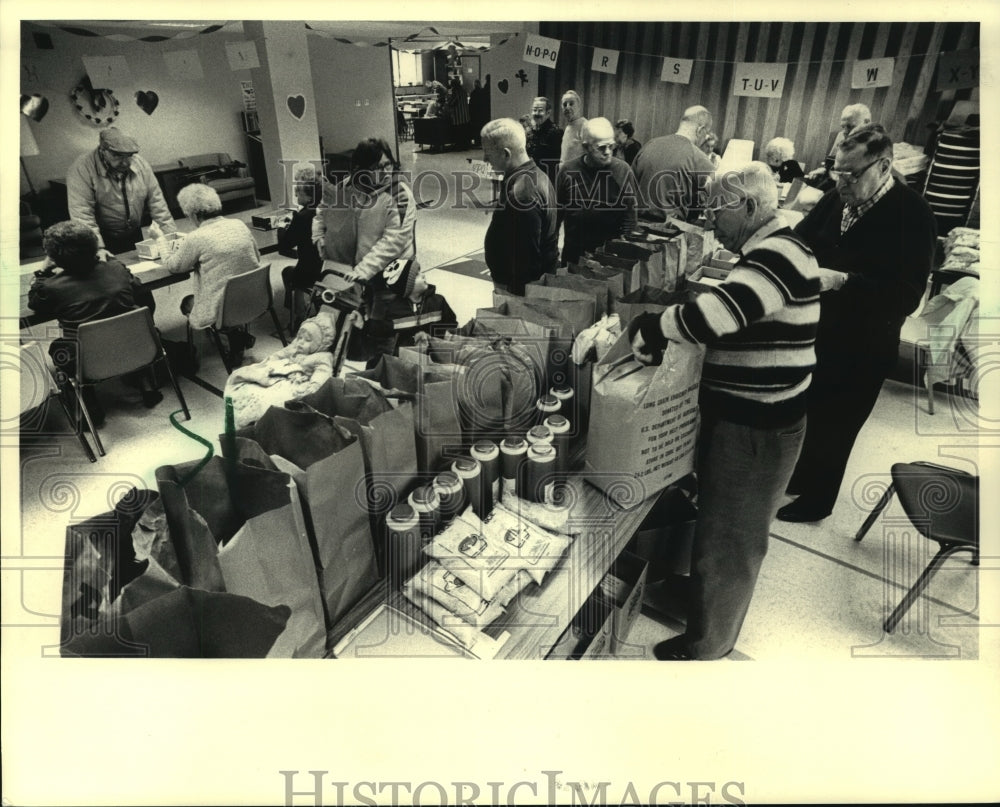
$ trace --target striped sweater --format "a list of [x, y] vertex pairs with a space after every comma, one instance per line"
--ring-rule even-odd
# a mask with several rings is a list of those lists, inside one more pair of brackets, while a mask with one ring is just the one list
[[661, 318], [661, 326], [667, 338], [706, 345], [700, 396], [702, 411], [733, 422], [762, 427], [778, 427], [796, 422], [805, 412], [805, 395], [815, 363], [814, 347], [820, 310], [818, 265], [811, 251], [778, 219], [771, 219], [744, 244], [739, 262], [722, 284], [687, 303], [669, 307]]

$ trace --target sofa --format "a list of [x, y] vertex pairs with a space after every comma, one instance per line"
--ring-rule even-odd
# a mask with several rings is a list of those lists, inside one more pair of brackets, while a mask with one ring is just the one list
[[415, 144], [419, 146], [427, 145], [433, 148], [441, 149], [447, 145], [453, 145], [463, 149], [469, 148], [472, 142], [474, 134], [471, 124], [467, 123], [459, 124], [453, 124], [445, 118], [439, 117], [432, 118], [417, 118], [413, 120], [413, 139]]
[[178, 166], [183, 170], [183, 184], [188, 184], [193, 181], [201, 181], [215, 189], [223, 203], [239, 199], [248, 199], [256, 207], [255, 182], [244, 164], [234, 162], [227, 152], [213, 152], [184, 157], [178, 161]]

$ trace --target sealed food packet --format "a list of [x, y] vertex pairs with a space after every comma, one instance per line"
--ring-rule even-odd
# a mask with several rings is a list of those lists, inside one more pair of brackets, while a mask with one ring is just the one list
[[509, 635], [505, 633], [498, 639], [494, 639], [450, 612], [445, 606], [416, 590], [411, 586], [404, 586], [402, 591], [405, 597], [434, 621], [454, 641], [480, 658], [492, 658]]
[[483, 524], [470, 507], [461, 514], [451, 524], [424, 547], [424, 553], [452, 572], [484, 600], [492, 601], [498, 594], [515, 576], [521, 564], [512, 554], [511, 547], [502, 540], [489, 542], [483, 533]]
[[423, 567], [412, 577], [403, 584], [404, 593], [409, 589], [417, 592], [436, 601], [467, 623], [477, 628], [483, 628], [503, 613], [503, 607], [495, 601], [490, 602], [483, 599], [452, 572], [437, 562], [432, 561]]
[[536, 583], [541, 584], [546, 573], [552, 570], [560, 561], [572, 541], [572, 537], [544, 529], [513, 512], [501, 504], [496, 506], [491, 514], [483, 523], [484, 534], [491, 545], [503, 543], [511, 552], [511, 563], [527, 572]]

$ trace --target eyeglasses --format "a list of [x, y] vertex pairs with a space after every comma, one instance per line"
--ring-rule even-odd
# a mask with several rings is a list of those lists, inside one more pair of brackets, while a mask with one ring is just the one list
[[614, 143], [605, 143], [601, 144], [592, 144], [592, 148], [597, 151], [604, 153], [613, 153], [614, 149]]
[[830, 178], [835, 182], [842, 180], [847, 184], [852, 185], [857, 184], [865, 173], [873, 166], [881, 162], [882, 157], [864, 166], [860, 171], [850, 172], [837, 171], [832, 169], [828, 171]]

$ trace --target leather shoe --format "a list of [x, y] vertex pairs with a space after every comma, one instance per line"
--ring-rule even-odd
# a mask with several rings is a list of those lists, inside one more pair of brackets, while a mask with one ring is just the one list
[[815, 504], [809, 501], [803, 496], [780, 508], [775, 515], [778, 520], [794, 523], [805, 523], [821, 521], [830, 515], [832, 510]]
[[688, 648], [685, 637], [681, 634], [670, 639], [657, 643], [653, 649], [653, 654], [657, 660], [670, 661], [677, 661], [694, 660]]

